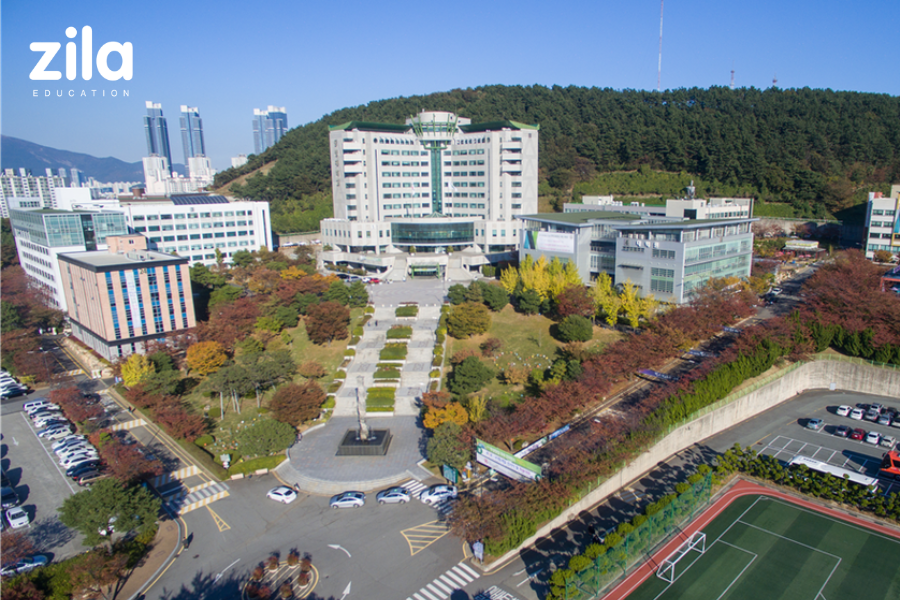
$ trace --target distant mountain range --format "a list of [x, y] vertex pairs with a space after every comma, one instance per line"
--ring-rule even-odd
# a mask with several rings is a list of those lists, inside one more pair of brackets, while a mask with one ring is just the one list
[[[52, 148], [2, 134], [0, 138], [0, 168], [27, 168], [35, 175], [45, 175], [45, 169], [49, 167], [55, 170], [59, 168], [77, 168], [87, 177], [92, 177], [101, 182], [131, 181], [139, 182], [144, 180], [142, 162], [128, 163], [113, 157], [99, 158], [87, 154]], [[174, 164], [174, 170], [182, 175], [186, 172], [183, 164]]]

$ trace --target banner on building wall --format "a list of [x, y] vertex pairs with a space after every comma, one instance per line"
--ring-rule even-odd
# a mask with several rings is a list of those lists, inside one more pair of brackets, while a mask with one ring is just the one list
[[481, 440], [476, 439], [476, 461], [506, 476], [518, 481], [535, 481], [541, 478], [541, 470], [539, 466], [515, 456]]
[[537, 232], [536, 249], [542, 251], [558, 253], [562, 253], [573, 254], [575, 247], [575, 235], [570, 233], [546, 232]]

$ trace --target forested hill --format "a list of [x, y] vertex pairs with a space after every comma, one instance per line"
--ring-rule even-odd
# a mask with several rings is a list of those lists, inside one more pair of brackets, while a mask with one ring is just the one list
[[315, 229], [319, 218], [330, 215], [330, 169], [326, 126], [353, 120], [398, 123], [424, 109], [453, 111], [478, 123], [503, 119], [539, 124], [542, 192], [566, 192], [575, 182], [591, 179], [595, 173], [633, 169], [646, 164], [655, 169], [693, 174], [706, 181], [751, 190], [761, 201], [788, 202], [804, 214], [834, 212], [851, 204], [854, 192], [863, 187], [900, 181], [900, 98], [887, 95], [807, 89], [681, 89], [661, 93], [574, 87], [491, 86], [371, 102], [364, 106], [342, 109], [287, 133], [280, 142], [239, 169], [230, 169], [217, 175], [215, 184], [220, 187], [274, 160], [279, 160], [267, 174], [254, 174], [231, 192], [273, 202], [273, 226], [281, 230]]

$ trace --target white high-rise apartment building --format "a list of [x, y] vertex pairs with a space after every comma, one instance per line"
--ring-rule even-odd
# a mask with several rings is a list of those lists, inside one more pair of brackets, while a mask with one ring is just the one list
[[441, 250], [447, 247], [475, 247], [485, 253], [515, 250], [519, 243], [517, 216], [536, 213], [538, 206], [538, 127], [506, 120], [477, 124], [450, 112], [424, 112], [406, 120], [405, 125], [355, 122], [330, 127], [329, 147], [333, 178], [334, 217], [321, 222], [321, 236], [324, 243], [346, 252], [382, 252], [388, 250]]
[[16, 169], [6, 168], [0, 176], [0, 217], [9, 219], [9, 199], [18, 198], [39, 199], [41, 208], [56, 208], [55, 189], [66, 187], [67, 183], [65, 176], [56, 175], [34, 176], [28, 170], [23, 168]]

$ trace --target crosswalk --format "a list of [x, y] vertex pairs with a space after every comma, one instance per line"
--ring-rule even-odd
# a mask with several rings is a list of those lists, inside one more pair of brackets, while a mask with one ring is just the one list
[[[418, 499], [421, 492], [429, 487], [428, 485], [414, 480], [409, 481], [400, 485], [409, 491], [412, 497]], [[453, 508], [453, 500], [445, 500], [433, 506], [440, 515], [445, 516], [452, 512]]]
[[461, 590], [466, 586], [480, 577], [479, 573], [461, 561], [460, 563], [453, 567], [411, 596], [406, 600], [442, 600], [448, 598], [456, 591]]

